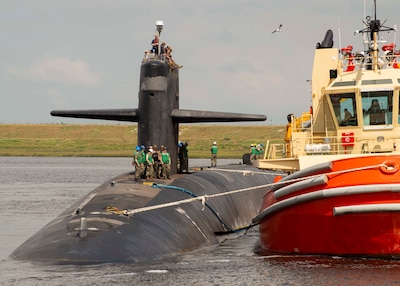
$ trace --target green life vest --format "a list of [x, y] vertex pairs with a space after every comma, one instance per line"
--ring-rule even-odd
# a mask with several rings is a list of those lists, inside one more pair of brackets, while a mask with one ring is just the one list
[[161, 157], [162, 163], [167, 164], [171, 163], [170, 162], [170, 154], [166, 152], [163, 152], [161, 155]]
[[138, 151], [137, 160], [139, 164], [145, 163], [146, 160], [144, 151], [143, 150], [139, 152]]

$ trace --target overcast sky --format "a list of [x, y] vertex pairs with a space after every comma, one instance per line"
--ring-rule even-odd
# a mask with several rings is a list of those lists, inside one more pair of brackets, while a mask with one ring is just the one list
[[[275, 125], [285, 124], [288, 112], [297, 115], [308, 110], [311, 103], [310, 82], [315, 44], [322, 41], [327, 30], [332, 28], [336, 47], [352, 44], [357, 51], [362, 49], [361, 37], [353, 34], [355, 30], [363, 28], [364, 6], [366, 1], [366, 14], [372, 16], [373, 0], [367, 0], [273, 0], [198, 0], [154, 0], [148, 1], [125, 0], [0, 0], [0, 7], [0, 123], [51, 123], [68, 122], [93, 123], [93, 121], [50, 117], [50, 110], [62, 109], [137, 108], [138, 102], [139, 76], [141, 60], [155, 33], [155, 21], [164, 20], [164, 29], [161, 35], [161, 40], [172, 46], [174, 59], [184, 67], [180, 71], [180, 108], [187, 109], [263, 114], [269, 118], [264, 124]], [[378, 0], [377, 16], [382, 22], [387, 19], [386, 26], [400, 25], [400, 0]], [[270, 34], [279, 24], [283, 24], [282, 32]]]

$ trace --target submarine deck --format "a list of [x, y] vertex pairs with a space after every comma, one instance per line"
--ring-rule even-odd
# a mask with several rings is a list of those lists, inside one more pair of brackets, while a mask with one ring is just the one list
[[252, 219], [259, 211], [266, 186], [272, 182], [277, 173], [257, 169], [253, 166], [237, 164], [215, 168], [194, 170], [189, 174], [174, 174], [170, 180], [157, 179], [136, 181], [132, 172], [122, 174], [105, 182], [71, 206], [29, 239], [12, 253], [12, 257], [16, 259], [56, 263], [77, 264], [87, 264], [111, 262], [143, 262], [169, 258], [204, 247], [219, 244], [218, 234], [227, 234], [242, 230], [250, 225]]

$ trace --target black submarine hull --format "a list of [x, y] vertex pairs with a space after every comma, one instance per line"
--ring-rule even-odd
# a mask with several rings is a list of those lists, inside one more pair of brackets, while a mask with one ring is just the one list
[[[251, 166], [241, 165], [231, 165], [214, 170], [209, 169], [186, 175], [174, 175], [174, 179], [169, 181], [152, 181], [137, 183], [133, 181], [134, 174], [129, 173], [123, 174], [104, 183], [66, 210], [25, 242], [10, 255], [14, 259], [34, 261], [57, 264], [79, 264], [149, 262], [172, 258], [205, 247], [213, 246], [219, 243], [218, 233], [231, 233], [250, 225], [253, 218], [259, 211], [266, 188], [260, 186], [271, 183], [277, 174], [261, 171]], [[181, 204], [180, 201], [204, 195], [211, 196], [203, 203], [199, 200]], [[134, 214], [129, 214], [130, 211], [156, 205], [155, 209]], [[179, 202], [173, 206], [159, 208], [158, 206], [172, 202]], [[235, 190], [239, 192], [224, 195], [224, 194]], [[221, 194], [217, 197], [213, 197], [214, 194]]]

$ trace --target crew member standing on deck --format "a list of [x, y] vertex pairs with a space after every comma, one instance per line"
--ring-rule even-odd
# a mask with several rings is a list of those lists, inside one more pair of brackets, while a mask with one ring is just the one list
[[159, 170], [161, 166], [161, 156], [160, 152], [157, 148], [157, 145], [153, 145], [154, 149], [152, 154], [153, 162], [153, 170], [154, 178], [160, 178], [160, 170]]
[[146, 158], [146, 179], [154, 178], [153, 177], [154, 173], [153, 166], [153, 158], [152, 156], [153, 152], [153, 148], [154, 147], [150, 146], [145, 158]]
[[182, 167], [184, 163], [182, 163], [183, 161], [183, 144], [184, 143], [180, 142], [178, 144], [178, 173], [182, 173]]
[[291, 157], [291, 148], [292, 130], [292, 122], [293, 114], [288, 114], [287, 116], [287, 120], [288, 122], [286, 128], [286, 134], [284, 138], [285, 144], [286, 159]]
[[136, 146], [136, 148], [133, 154], [133, 158], [132, 165], [135, 166], [135, 180], [138, 181], [140, 180], [141, 176], [141, 172], [142, 172], [139, 160], [140, 158], [141, 147], [140, 146]]
[[186, 171], [185, 173], [189, 173], [188, 166], [188, 148], [189, 142], [185, 142], [180, 148], [179, 150], [180, 166], [180, 173], [184, 173], [184, 170]]
[[210, 150], [211, 152], [211, 167], [216, 167], [217, 163], [217, 156], [218, 150], [217, 143], [214, 141], [212, 146]]
[[250, 160], [253, 166], [255, 166], [257, 158], [256, 151], [256, 144], [251, 144], [250, 153]]
[[162, 150], [161, 156], [162, 172], [163, 178], [166, 179], [164, 178], [170, 179], [170, 170], [171, 162], [170, 155], [167, 151], [166, 147], [165, 146]]
[[257, 144], [256, 147], [256, 159], [261, 159], [261, 157], [262, 153], [260, 144]]
[[145, 174], [145, 164], [146, 160], [145, 147], [146, 146], [142, 145], [140, 147], [141, 150], [138, 153], [138, 158], [137, 158], [139, 166], [139, 174], [140, 172], [139, 178], [142, 178]]

